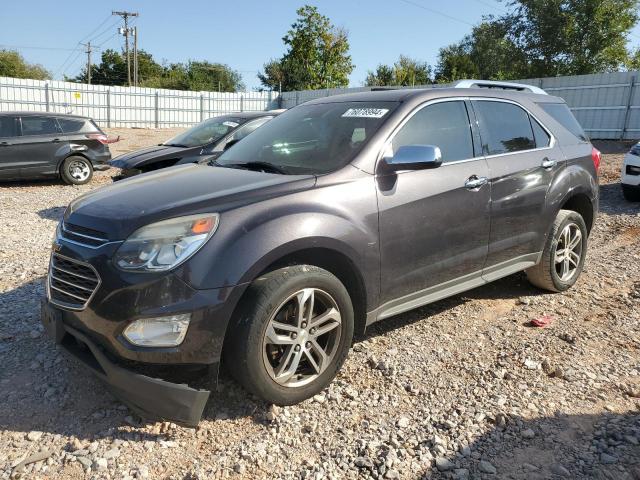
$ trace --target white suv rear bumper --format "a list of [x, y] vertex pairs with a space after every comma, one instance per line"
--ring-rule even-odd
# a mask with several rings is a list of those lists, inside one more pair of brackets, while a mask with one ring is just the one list
[[[622, 168], [622, 175], [621, 182], [623, 185], [636, 186], [640, 186], [640, 157], [629, 153], [625, 156]], [[630, 165], [632, 172], [629, 174], [628, 169]], [[639, 174], [633, 174], [634, 169]]]

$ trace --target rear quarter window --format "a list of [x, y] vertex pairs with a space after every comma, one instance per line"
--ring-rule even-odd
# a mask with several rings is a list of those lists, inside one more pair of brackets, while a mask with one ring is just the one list
[[91, 121], [87, 119], [65, 118], [57, 118], [59, 124], [62, 130], [65, 134], [82, 133], [96, 133], [100, 131], [97, 128]]
[[583, 129], [567, 105], [563, 103], [540, 103], [539, 106], [548, 114], [575, 136], [583, 142], [587, 142], [590, 140]]

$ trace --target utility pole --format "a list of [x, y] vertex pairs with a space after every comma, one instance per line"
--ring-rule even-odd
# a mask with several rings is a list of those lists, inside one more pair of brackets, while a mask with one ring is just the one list
[[138, 41], [137, 26], [133, 27], [134, 45], [133, 49], [134, 63], [133, 75], [134, 81], [134, 86], [138, 86], [139, 79], [138, 78]]
[[91, 85], [91, 65], [92, 67], [91, 56], [92, 50], [90, 41], [89, 40], [86, 44], [82, 43], [81, 44], [81, 45], [86, 46], [87, 50], [86, 49], [87, 59], [87, 64], [86, 68], [87, 74], [87, 83]]
[[129, 35], [131, 34], [131, 30], [128, 25], [128, 21], [129, 17], [136, 17], [139, 15], [137, 12], [119, 11], [112, 11], [112, 15], [117, 15], [122, 17], [124, 21], [124, 28], [120, 30], [125, 37], [125, 50], [127, 65], [127, 75], [128, 85], [131, 86], [131, 65], [129, 51]]

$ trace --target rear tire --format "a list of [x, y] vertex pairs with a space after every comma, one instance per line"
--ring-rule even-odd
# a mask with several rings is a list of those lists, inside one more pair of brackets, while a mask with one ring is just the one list
[[576, 212], [568, 210], [560, 210], [549, 233], [542, 255], [541, 261], [536, 265], [526, 270], [527, 277], [530, 283], [540, 288], [554, 292], [563, 292], [575, 284], [583, 268], [587, 249], [587, 238], [588, 234], [586, 225], [581, 215]]
[[63, 181], [68, 184], [81, 185], [88, 183], [92, 179], [93, 173], [93, 168], [91, 162], [83, 156], [71, 156], [66, 158], [62, 164], [60, 172]]
[[630, 202], [640, 202], [640, 186], [635, 187], [623, 184], [622, 187], [623, 195], [626, 200]]
[[292, 405], [309, 398], [323, 390], [334, 378], [345, 360], [353, 338], [354, 318], [352, 302], [344, 285], [331, 273], [315, 266], [299, 265], [276, 270], [259, 277], [250, 285], [234, 322], [230, 327], [225, 347], [224, 360], [232, 376], [249, 391], [268, 402], [279, 405]]

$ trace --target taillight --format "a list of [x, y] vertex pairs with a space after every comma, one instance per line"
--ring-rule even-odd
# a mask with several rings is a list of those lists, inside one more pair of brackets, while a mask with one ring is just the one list
[[592, 155], [591, 153], [592, 159], [597, 173], [599, 169], [601, 162], [601, 152], [597, 149], [594, 147], [592, 147]]
[[101, 144], [105, 144], [109, 143], [107, 135], [99, 133], [94, 133], [90, 134], [86, 134], [85, 136], [86, 138], [99, 141]]

